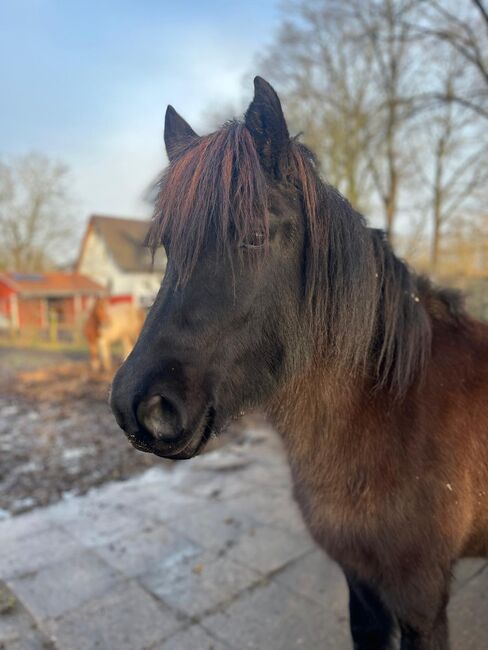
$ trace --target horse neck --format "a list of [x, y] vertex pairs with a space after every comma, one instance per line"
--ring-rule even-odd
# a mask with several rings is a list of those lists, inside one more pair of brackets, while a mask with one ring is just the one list
[[[355, 375], [331, 367], [323, 357], [315, 356], [316, 361], [284, 383], [270, 402], [267, 409], [273, 423], [282, 436], [291, 463], [305, 466], [320, 463], [334, 471], [335, 465], [347, 462], [348, 471], [360, 464], [374, 463], [378, 458], [403, 459], [405, 436], [411, 441], [415, 438], [435, 435], [437, 419], [442, 412], [444, 396], [449, 395], [466, 409], [466, 386], [478, 386], [477, 391], [484, 390], [488, 382], [488, 325], [473, 321], [466, 317], [460, 322], [448, 319], [444, 313], [439, 314], [439, 300], [434, 296], [426, 307], [432, 328], [432, 342], [430, 354], [425, 368], [416, 375], [404, 394], [398, 395], [388, 387], [374, 389], [373, 382], [359, 373]], [[411, 428], [416, 421], [416, 430]]]
[[318, 438], [323, 439], [324, 433], [337, 432], [343, 429], [350, 429], [350, 423], [356, 419], [365, 395], [365, 380], [359, 377], [354, 377], [341, 370], [332, 371], [324, 360], [315, 362], [298, 374], [296, 374], [282, 385], [268, 405], [267, 410], [273, 422], [288, 444], [308, 445], [313, 443]]

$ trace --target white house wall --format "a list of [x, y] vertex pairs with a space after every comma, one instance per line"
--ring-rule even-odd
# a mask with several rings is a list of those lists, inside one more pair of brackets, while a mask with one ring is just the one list
[[84, 274], [101, 284], [113, 295], [130, 294], [135, 296], [143, 304], [151, 303], [159, 289], [162, 277], [160, 272], [134, 273], [122, 271], [115, 262], [107, 249], [104, 240], [92, 229], [88, 234], [83, 253], [78, 269], [80, 273]]
[[112, 294], [131, 294], [137, 297], [140, 303], [151, 304], [159, 289], [162, 278], [160, 274], [154, 273], [135, 273], [119, 272], [113, 279], [113, 285], [111, 291]]
[[120, 272], [108, 252], [104, 242], [94, 230], [90, 230], [87, 236], [78, 269], [79, 272], [89, 277], [103, 285], [106, 288], [110, 290], [115, 278]]

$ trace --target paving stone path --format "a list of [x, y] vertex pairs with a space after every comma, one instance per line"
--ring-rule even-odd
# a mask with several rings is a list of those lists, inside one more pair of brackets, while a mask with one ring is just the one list
[[[109, 484], [82, 497], [72, 499], [0, 523], [0, 648], [7, 650], [241, 650], [252, 648], [260, 650], [351, 650], [347, 625], [347, 595], [344, 580], [338, 568], [315, 547], [291, 498], [289, 473], [278, 439], [266, 430], [255, 430], [243, 440], [190, 461], [174, 464], [171, 469], [156, 467], [129, 481]], [[488, 650], [488, 563], [474, 560], [459, 564], [453, 588], [450, 615], [454, 650]]]

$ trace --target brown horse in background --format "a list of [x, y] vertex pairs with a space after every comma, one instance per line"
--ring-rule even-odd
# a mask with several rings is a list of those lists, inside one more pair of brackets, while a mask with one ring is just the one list
[[145, 316], [143, 310], [136, 307], [131, 303], [121, 303], [111, 304], [109, 298], [97, 298], [89, 314], [84, 326], [84, 334], [88, 342], [90, 357], [90, 365], [93, 370], [101, 370], [110, 371], [112, 366], [111, 346], [116, 343], [122, 344], [124, 358], [126, 358], [132, 349], [143, 325]]
[[342, 567], [350, 589], [350, 628], [356, 650], [389, 650], [396, 625], [401, 631], [401, 650], [447, 650], [448, 644], [447, 606], [452, 567], [460, 556], [488, 555], [488, 326], [469, 317], [456, 293], [439, 289], [412, 272], [394, 253], [382, 232], [368, 227], [363, 217], [333, 188], [320, 179], [312, 153], [289, 135], [278, 97], [266, 81], [256, 77], [254, 98], [242, 122], [232, 122], [202, 138], [169, 106], [166, 114], [165, 139], [170, 165], [162, 179], [149, 243], [164, 244], [169, 258], [164, 282], [133, 350], [114, 378], [110, 405], [134, 447], [176, 460], [198, 455], [213, 432], [221, 429], [231, 416], [250, 406], [264, 407], [282, 436], [291, 468], [295, 495], [312, 536]]

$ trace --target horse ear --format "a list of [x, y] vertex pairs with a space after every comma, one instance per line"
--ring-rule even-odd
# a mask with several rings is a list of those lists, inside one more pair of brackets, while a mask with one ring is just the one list
[[171, 105], [168, 105], [165, 116], [164, 139], [168, 157], [171, 163], [175, 159], [182, 150], [198, 137], [190, 126], [176, 111]]
[[245, 124], [253, 137], [262, 163], [266, 170], [276, 177], [280, 176], [280, 165], [286, 153], [289, 143], [289, 134], [279, 98], [277, 94], [270, 84], [257, 75], [254, 80], [254, 97], [245, 114]]

